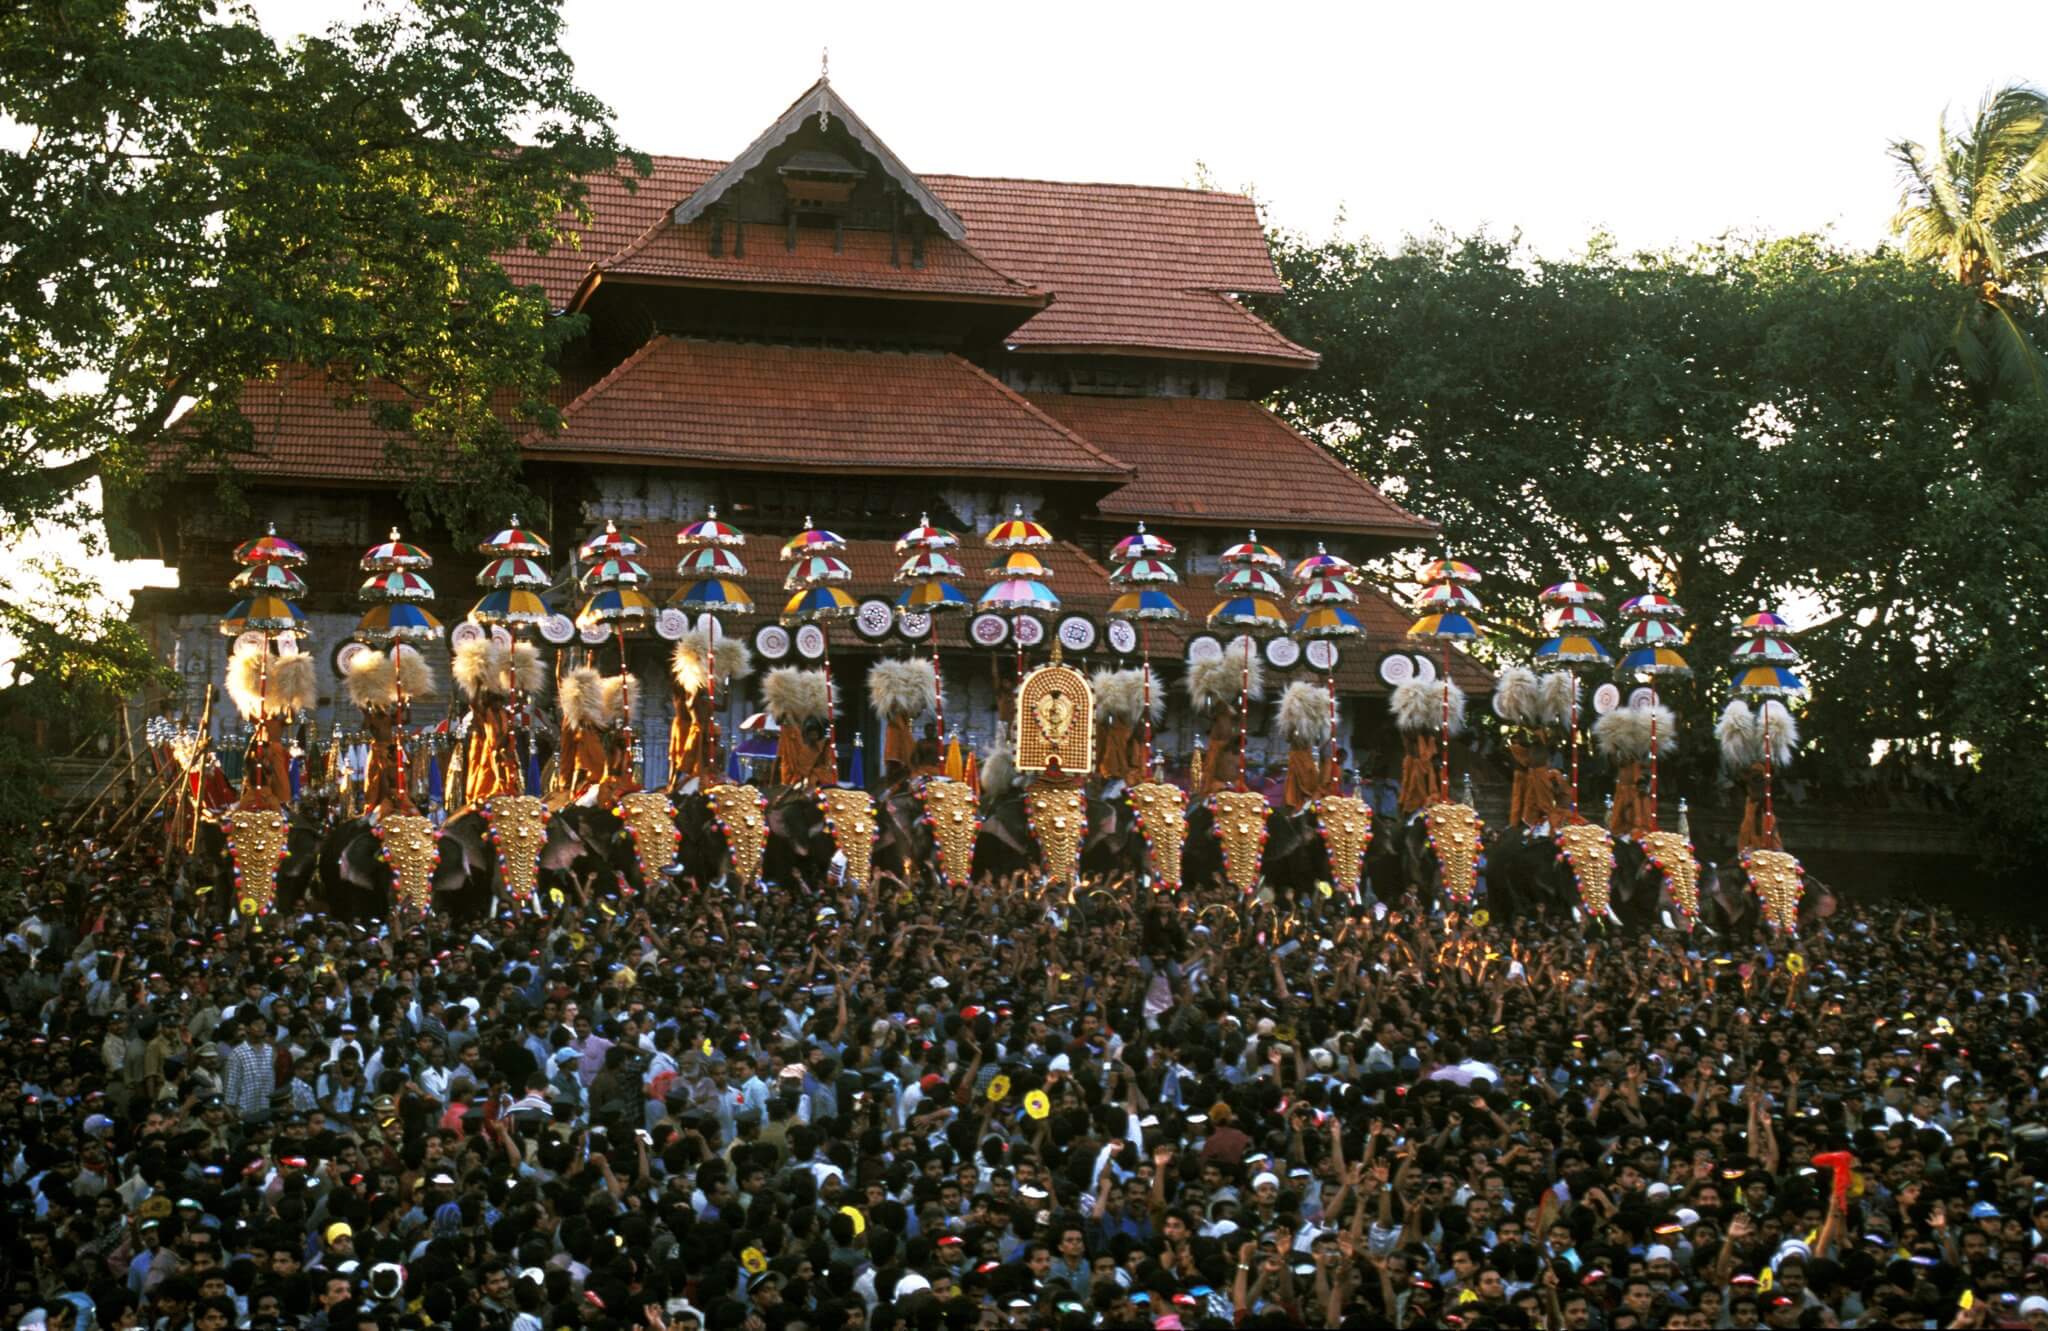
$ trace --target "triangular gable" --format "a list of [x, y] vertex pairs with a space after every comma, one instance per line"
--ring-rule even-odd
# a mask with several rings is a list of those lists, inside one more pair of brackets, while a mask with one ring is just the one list
[[674, 209], [673, 221], [685, 225], [697, 219], [777, 148], [811, 121], [821, 117], [836, 119], [863, 149], [878, 161], [886, 173], [946, 235], [956, 241], [965, 241], [966, 229], [960, 218], [931, 192], [836, 93], [823, 76], [743, 152]]

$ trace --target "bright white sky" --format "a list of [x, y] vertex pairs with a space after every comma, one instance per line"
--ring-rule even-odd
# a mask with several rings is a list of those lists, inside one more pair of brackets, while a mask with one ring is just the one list
[[[1896, 137], [1929, 138], [1945, 105], [1965, 115], [1988, 87], [2012, 79], [2048, 80], [2048, 4], [1992, 2], [1951, 24], [1923, 3], [1514, 4], [1404, 5], [1039, 0], [1029, 5], [726, 4], [639, 0], [567, 0], [567, 43], [586, 85], [612, 104], [625, 139], [646, 151], [724, 158], [740, 150], [817, 76], [821, 48], [829, 48], [834, 85], [913, 170], [1160, 184], [1188, 183], [1200, 161], [1223, 186], [1253, 188], [1278, 223], [1322, 236], [1343, 209], [1348, 228], [1389, 244], [1432, 225], [1522, 232], [1540, 252], [1566, 252], [1603, 228], [1631, 247], [1690, 242], [1733, 228], [1785, 232], [1829, 226], [1851, 244], [1881, 240], [1897, 193], [1885, 145]], [[318, 29], [364, 10], [342, 0], [256, 0], [265, 23], [281, 35]], [[113, 568], [109, 590], [124, 595], [142, 570]]]

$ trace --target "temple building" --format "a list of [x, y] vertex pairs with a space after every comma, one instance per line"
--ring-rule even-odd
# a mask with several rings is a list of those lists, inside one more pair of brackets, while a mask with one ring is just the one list
[[[1046, 555], [1062, 605], [1034, 659], [1062, 634], [1087, 666], [1122, 659], [1105, 622], [1107, 550], [1140, 521], [1178, 544], [1182, 599], [1196, 622], [1149, 636], [1154, 659], [1169, 678], [1199, 638], [1220, 551], [1252, 531], [1293, 560], [1322, 544], [1355, 560], [1424, 544], [1433, 531], [1259, 403], [1319, 361], [1251, 312], [1240, 297], [1281, 290], [1253, 201], [1209, 190], [915, 174], [821, 78], [730, 162], [657, 156], [650, 179], [595, 181], [579, 246], [511, 257], [512, 275], [543, 288], [552, 308], [588, 316], [588, 331], [562, 355], [564, 428], [524, 440], [526, 480], [546, 508], [521, 517], [555, 543], [556, 609], [575, 612], [570, 552], [609, 518], [648, 541], [657, 602], [677, 589], [675, 529], [711, 508], [745, 532], [755, 615], [729, 617], [722, 630], [754, 640], [784, 601], [776, 546], [810, 520], [847, 536], [857, 601], [893, 599], [893, 538], [925, 516], [960, 533], [970, 596], [992, 558], [975, 536], [1019, 506], [1062, 538]], [[310, 551], [308, 610], [327, 708], [335, 701], [334, 655], [356, 619], [354, 559], [396, 523], [437, 555], [435, 613], [453, 623], [477, 595], [470, 579], [484, 558], [440, 532], [411, 529], [385, 476], [386, 440], [367, 412], [340, 409], [319, 373], [289, 366], [243, 395], [258, 452], [244, 467], [253, 514], [220, 515], [198, 479], [171, 484], [141, 521], [141, 552], [178, 566], [181, 587], [140, 595], [134, 615], [185, 679], [184, 712], [221, 673], [229, 643], [215, 632], [234, 544], [266, 520]], [[1382, 707], [1349, 705], [1382, 695], [1381, 663], [1402, 650], [1408, 614], [1369, 591], [1359, 611], [1369, 637], [1341, 645], [1333, 676], [1348, 710], [1342, 733], [1360, 761], [1393, 763]], [[1014, 680], [1016, 644], [974, 646], [962, 617], [943, 622], [949, 722], [987, 743], [997, 694]], [[877, 738], [859, 679], [877, 654], [926, 650], [870, 605], [829, 642], [845, 705], [840, 734]], [[1184, 754], [1195, 734], [1178, 699], [1159, 737], [1165, 751]], [[658, 680], [668, 647], [652, 637], [631, 647], [634, 672]], [[666, 689], [649, 688], [643, 734], [665, 734]], [[756, 708], [751, 690], [728, 701], [728, 727]], [[1276, 649], [1274, 667], [1310, 671], [1304, 652]], [[650, 741], [646, 775], [660, 782], [666, 756]], [[322, 722], [352, 726], [346, 705]]]

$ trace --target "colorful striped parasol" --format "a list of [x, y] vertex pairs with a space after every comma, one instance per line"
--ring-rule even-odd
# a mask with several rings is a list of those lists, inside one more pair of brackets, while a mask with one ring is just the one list
[[1619, 644], [1625, 652], [1654, 647], [1684, 645], [1686, 634], [1669, 619], [1641, 618], [1633, 621], [1625, 629]]
[[302, 599], [308, 592], [306, 584], [290, 566], [280, 563], [267, 562], [250, 564], [232, 579], [229, 585], [230, 590], [242, 595], [270, 595], [289, 600]]
[[686, 611], [737, 614], [750, 613], [753, 607], [753, 601], [749, 593], [736, 581], [720, 578], [710, 578], [701, 580], [678, 591], [669, 601], [669, 605]]
[[293, 603], [273, 595], [259, 595], [237, 601], [219, 623], [219, 631], [226, 636], [236, 636], [251, 630], [267, 633], [289, 631], [310, 635], [310, 625], [304, 613]]
[[707, 545], [723, 547], [736, 547], [744, 545], [746, 538], [742, 532], [718, 519], [718, 509], [714, 506], [707, 510], [707, 517], [685, 525], [677, 533], [677, 544], [685, 546]]
[[1348, 560], [1328, 552], [1323, 544], [1319, 542], [1315, 553], [1297, 562], [1292, 572], [1292, 580], [1301, 583], [1320, 578], [1345, 578], [1356, 572], [1355, 566]]
[[1769, 665], [1795, 667], [1800, 664], [1800, 657], [1796, 650], [1781, 637], [1759, 636], [1742, 641], [1731, 654], [1731, 660], [1736, 666]]
[[1010, 552], [985, 570], [985, 576], [993, 580], [1019, 578], [1042, 581], [1052, 577], [1055, 571], [1043, 562], [1038, 555], [1027, 549], [1018, 549]]
[[800, 556], [787, 572], [784, 581], [785, 591], [828, 583], [842, 583], [852, 580], [853, 571], [845, 561], [831, 554], [815, 553]]
[[1545, 622], [1553, 633], [1576, 632], [1597, 632], [1607, 627], [1604, 618], [1595, 611], [1582, 604], [1561, 604], [1548, 611], [1545, 616]]
[[575, 618], [578, 628], [585, 628], [603, 624], [622, 634], [637, 631], [650, 626], [659, 609], [649, 596], [634, 587], [619, 586], [602, 588], [591, 594]]
[[430, 584], [415, 572], [400, 569], [374, 574], [359, 586], [358, 600], [372, 603], [405, 601], [416, 602], [433, 600], [435, 593]]
[[1120, 540], [1112, 550], [1111, 561], [1122, 563], [1140, 559], [1170, 560], [1176, 552], [1174, 544], [1146, 530], [1144, 522], [1139, 521], [1136, 532]]
[[1061, 607], [1058, 597], [1041, 583], [1030, 579], [1012, 578], [998, 581], [981, 594], [977, 603], [984, 610], [1041, 614], [1057, 613]]
[[910, 554], [903, 562], [894, 575], [894, 581], [903, 584], [934, 578], [960, 578], [966, 576], [956, 557], [945, 549], [927, 549]]
[[1261, 568], [1277, 571], [1286, 568], [1285, 560], [1278, 551], [1257, 541], [1256, 530], [1248, 532], [1248, 540], [1226, 548], [1218, 557], [1220, 564], [1227, 568]]
[[539, 594], [525, 588], [505, 587], [490, 591], [471, 608], [467, 617], [471, 622], [483, 624], [500, 624], [512, 627], [536, 625], [549, 618], [553, 612]]
[[1263, 596], [1249, 595], [1230, 598], [1218, 603], [1209, 613], [1206, 621], [1210, 627], [1243, 629], [1254, 632], [1282, 632], [1288, 625], [1283, 613], [1274, 601]]
[[607, 519], [604, 530], [588, 538], [579, 545], [577, 553], [578, 561], [587, 563], [614, 558], [633, 559], [647, 550], [645, 542], [629, 534], [618, 531], [615, 520]]
[[1538, 595], [1539, 602], [1546, 605], [1567, 606], [1581, 606], [1604, 603], [1606, 596], [1584, 582], [1568, 580], [1545, 588]]
[[1408, 631], [1408, 636], [1433, 638], [1447, 640], [1465, 640], [1476, 639], [1480, 633], [1475, 623], [1467, 615], [1456, 613], [1438, 613], [1422, 616]]
[[552, 579], [546, 568], [533, 559], [522, 556], [502, 556], [487, 563], [477, 576], [476, 585], [489, 589], [520, 588], [543, 591], [551, 585]]
[[1146, 587], [1125, 592], [1112, 604], [1107, 613], [1109, 618], [1138, 621], [1165, 622], [1179, 621], [1186, 618], [1186, 611], [1170, 593], [1156, 588]]
[[1356, 590], [1338, 575], [1320, 574], [1304, 580], [1294, 598], [1297, 606], [1341, 606], [1355, 604], [1357, 600]]
[[236, 562], [246, 565], [273, 563], [296, 567], [307, 563], [307, 557], [304, 550], [291, 541], [278, 535], [274, 523], [268, 524], [264, 535], [241, 544], [234, 552]]
[[387, 541], [369, 547], [358, 565], [364, 572], [376, 572], [403, 569], [423, 572], [431, 569], [433, 561], [431, 555], [421, 547], [403, 541], [398, 528], [392, 527]]
[[1737, 671], [1734, 682], [1734, 691], [1740, 695], [1750, 697], [1790, 697], [1806, 692], [1806, 684], [1790, 670], [1779, 666], [1759, 665]]
[[1539, 663], [1549, 665], [1592, 664], [1612, 662], [1612, 654], [1606, 647], [1591, 637], [1581, 634], [1565, 634], [1550, 639], [1536, 649], [1534, 656]]
[[786, 560], [809, 554], [820, 554], [843, 549], [846, 543], [843, 537], [832, 531], [814, 526], [807, 514], [804, 529], [788, 540], [781, 549], [781, 558]]
[[362, 615], [353, 633], [355, 639], [374, 644], [406, 643], [422, 645], [436, 641], [442, 636], [442, 625], [433, 615], [417, 604], [393, 602], [373, 606]]
[[1768, 610], [1761, 610], [1744, 618], [1735, 632], [1737, 636], [1753, 636], [1764, 634], [1781, 637], [1796, 637], [1802, 630], [1795, 628], [1787, 621], [1775, 613]]
[[524, 556], [534, 558], [546, 558], [551, 552], [551, 547], [545, 539], [524, 529], [518, 514], [513, 514], [508, 527], [495, 533], [479, 545], [479, 552], [496, 556]]
[[1169, 563], [1157, 558], [1137, 558], [1112, 569], [1107, 580], [1113, 585], [1128, 585], [1147, 584], [1174, 585], [1180, 581], [1179, 574]]
[[1031, 548], [1049, 546], [1054, 543], [1054, 538], [1048, 529], [1034, 520], [1025, 516], [1019, 503], [1013, 506], [1012, 516], [995, 524], [983, 539], [988, 547], [1004, 549]]
[[729, 549], [713, 545], [707, 545], [687, 552], [678, 564], [678, 573], [687, 578], [733, 578], [746, 576], [745, 563]]
[[1216, 590], [1226, 596], [1261, 596], [1277, 598], [1284, 594], [1279, 578], [1265, 568], [1252, 565], [1242, 565], [1228, 570], [1215, 584]]
[[964, 592], [943, 579], [935, 578], [907, 588], [896, 598], [895, 607], [899, 615], [929, 614], [965, 610], [973, 604]]
[[1478, 613], [1482, 608], [1480, 600], [1468, 587], [1455, 582], [1437, 582], [1426, 586], [1415, 598], [1414, 607], [1418, 613], [1436, 613], [1453, 612]]
[[1673, 619], [1682, 617], [1684, 613], [1683, 607], [1669, 597], [1653, 590], [1624, 601], [1617, 611], [1623, 619]]
[[610, 556], [598, 561], [585, 570], [578, 582], [587, 591], [601, 587], [636, 587], [651, 584], [652, 576], [646, 567], [630, 557]]
[[931, 524], [928, 515], [921, 515], [918, 526], [904, 533], [895, 543], [895, 551], [898, 555], [958, 548], [959, 538], [951, 531]]
[[1427, 584], [1446, 582], [1454, 582], [1466, 584], [1476, 584], [1482, 580], [1482, 575], [1475, 567], [1467, 563], [1453, 559], [1447, 555], [1424, 566], [1418, 575], [1418, 581]]
[[786, 603], [781, 616], [783, 624], [820, 623], [851, 616], [858, 611], [857, 603], [841, 588], [831, 585], [817, 585], [797, 591]]
[[1322, 604], [1314, 606], [1297, 617], [1290, 630], [1292, 636], [1302, 638], [1333, 638], [1357, 636], [1365, 632], [1363, 625], [1351, 612], [1340, 605]]

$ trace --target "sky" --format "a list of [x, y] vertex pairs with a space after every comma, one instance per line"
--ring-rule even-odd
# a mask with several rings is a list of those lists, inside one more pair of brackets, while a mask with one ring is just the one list
[[[1191, 184], [1201, 163], [1219, 185], [1255, 191], [1273, 222], [1320, 238], [1337, 228], [1391, 245], [1434, 226], [1522, 234], [1538, 252], [1567, 253], [1602, 229], [1630, 248], [1689, 243], [1733, 230], [1796, 231], [1828, 227], [1845, 243], [1882, 241], [1898, 190], [1885, 145], [1896, 138], [1930, 138], [1944, 106], [1965, 115], [1989, 87], [2013, 79], [2048, 80], [2048, 4], [1987, 3], [1951, 23], [1923, 4], [1639, 4], [1091, 3], [872, 5], [787, 0], [775, 5], [566, 0], [566, 43], [586, 86], [611, 103], [625, 140], [644, 151], [722, 158], [738, 153], [814, 79], [828, 50], [833, 85], [912, 170], [1155, 184]], [[255, 0], [265, 26], [282, 37], [362, 14], [364, 5], [333, 0]], [[111, 566], [108, 590], [118, 596], [161, 571]]]

